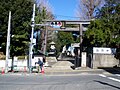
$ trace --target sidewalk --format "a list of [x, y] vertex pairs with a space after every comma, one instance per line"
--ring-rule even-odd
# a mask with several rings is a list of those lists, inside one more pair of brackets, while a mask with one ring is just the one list
[[[9, 75], [71, 75], [75, 74], [73, 75], [88, 74], [120, 74], [120, 68], [106, 68], [96, 69], [92, 69], [87, 67], [85, 68], [79, 67], [75, 69], [73, 69], [70, 67], [74, 65], [73, 64], [69, 62], [65, 61], [58, 61], [58, 62], [51, 65], [52, 66], [44, 67], [44, 73], [38, 73], [35, 71], [34, 71], [31, 73], [29, 73], [29, 70], [24, 68], [21, 70], [16, 71], [18, 72], [12, 72], [6, 73]], [[1, 74], [3, 74], [1, 70], [0, 73]]]
[[92, 69], [87, 67], [85, 68], [79, 67], [75, 69], [71, 68], [74, 67], [74, 64], [69, 61], [59, 61], [54, 64], [50, 66], [52, 67], [47, 67], [43, 68], [45, 69], [45, 74], [49, 75], [60, 74], [79, 74], [84, 73], [88, 74], [86, 73], [92, 74], [96, 74], [97, 73], [101, 74], [102, 73], [109, 73], [107, 72], [103, 69]]
[[84, 68], [80, 68], [76, 70], [50, 70], [50, 68], [48, 69], [49, 68], [45, 68], [44, 73], [37, 73], [35, 72], [29, 73], [29, 71], [25, 72], [9, 72], [5, 74], [4, 72], [4, 74], [0, 73], [0, 75], [27, 75], [25, 76], [34, 75], [41, 75], [39, 76], [44, 75], [53, 75], [51, 76], [58, 75], [84, 75], [88, 74], [92, 75], [99, 74], [120, 74], [120, 69], [119, 68], [115, 68], [114, 70], [114, 68], [106, 69], [107, 70], [103, 69], [96, 69]]

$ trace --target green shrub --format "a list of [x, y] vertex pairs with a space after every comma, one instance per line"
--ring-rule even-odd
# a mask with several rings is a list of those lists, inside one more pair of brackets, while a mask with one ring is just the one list
[[6, 58], [5, 54], [4, 56], [3, 54], [0, 58], [0, 60], [5, 60]]
[[19, 61], [19, 59], [25, 59], [25, 56], [17, 56]]

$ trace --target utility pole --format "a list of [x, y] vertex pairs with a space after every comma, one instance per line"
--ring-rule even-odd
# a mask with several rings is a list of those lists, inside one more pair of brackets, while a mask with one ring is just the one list
[[11, 11], [9, 11], [9, 15], [8, 26], [7, 38], [6, 49], [6, 56], [5, 69], [5, 73], [9, 72], [8, 71], [8, 60], [10, 56], [10, 36], [11, 24]]
[[[49, 26], [51, 25], [47, 24], [35, 24], [35, 3], [33, 7], [33, 13], [32, 18], [31, 22], [32, 20], [31, 28], [32, 26], [31, 39], [31, 40], [29, 48], [29, 71], [31, 74], [32, 68], [32, 58], [33, 50], [32, 52], [33, 48], [34, 44], [33, 46], [33, 41], [34, 27], [37, 26], [46, 26], [44, 27]], [[46, 33], [47, 35], [47, 31], [46, 29]], [[46, 45], [46, 40], [45, 43]], [[45, 49], [46, 51], [46, 46]], [[47, 36], [46, 37], [47, 39]]]
[[32, 52], [33, 48], [33, 37], [35, 24], [35, 3], [33, 7], [33, 13], [32, 18], [31, 22], [32, 20], [31, 27], [32, 27], [31, 38], [29, 39], [31, 39], [29, 51], [29, 71], [31, 74], [32, 66], [32, 58], [33, 50]]
[[44, 38], [44, 42], [43, 53], [46, 54], [46, 50], [47, 42], [47, 27], [45, 25], [45, 29]]

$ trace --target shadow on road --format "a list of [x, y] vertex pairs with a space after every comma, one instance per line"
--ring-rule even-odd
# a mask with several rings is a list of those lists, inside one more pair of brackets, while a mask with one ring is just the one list
[[113, 87], [117, 89], [120, 89], [120, 87], [118, 87], [114, 85], [112, 85], [108, 83], [102, 81], [94, 80], [94, 82], [97, 82], [101, 84]]
[[99, 68], [97, 69], [102, 69], [112, 74], [120, 74], [120, 67], [108, 67], [106, 68]]

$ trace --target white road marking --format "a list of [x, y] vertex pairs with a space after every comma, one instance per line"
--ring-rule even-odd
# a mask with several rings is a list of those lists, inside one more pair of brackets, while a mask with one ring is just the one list
[[120, 74], [115, 74], [116, 76], [120, 76]]
[[98, 75], [102, 77], [106, 77], [108, 76], [102, 75], [104, 74], [100, 74]]
[[[120, 80], [112, 77], [108, 77], [102, 74], [99, 74], [99, 76], [110, 79], [111, 80], [115, 81], [120, 82]], [[115, 74], [115, 75], [120, 76], [119, 74]]]
[[115, 78], [109, 77], [107, 78], [110, 79], [114, 81], [120, 82], [120, 80]]

